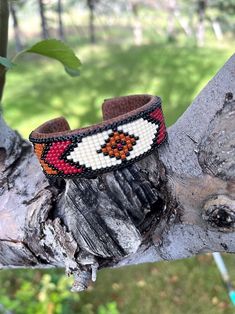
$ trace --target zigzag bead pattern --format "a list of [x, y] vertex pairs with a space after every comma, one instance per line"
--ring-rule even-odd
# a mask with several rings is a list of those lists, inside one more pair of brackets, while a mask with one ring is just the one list
[[[34, 145], [34, 149], [44, 172], [48, 177], [70, 177], [74, 176], [93, 177], [100, 174], [120, 168], [125, 167], [149, 154], [166, 139], [167, 134], [159, 98], [153, 97], [154, 101], [146, 104], [136, 110], [132, 110], [126, 115], [116, 116], [120, 121], [114, 121], [111, 119], [100, 124], [87, 129], [69, 131], [67, 122], [62, 118], [53, 120], [46, 123], [31, 133], [30, 138]], [[137, 96], [127, 96], [123, 98], [128, 106], [130, 106], [128, 101], [133, 97], [138, 100]], [[135, 108], [135, 104], [130, 105]], [[62, 132], [58, 131], [61, 127]]]

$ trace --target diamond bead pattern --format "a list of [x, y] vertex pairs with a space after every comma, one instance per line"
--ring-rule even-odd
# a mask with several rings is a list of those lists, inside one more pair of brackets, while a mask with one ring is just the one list
[[[70, 151], [66, 158], [75, 164], [93, 170], [101, 169], [117, 165], [139, 156], [145, 153], [151, 149], [154, 143], [159, 125], [154, 121], [149, 121], [143, 118], [140, 118], [133, 121], [118, 126], [117, 129], [112, 129], [85, 137]], [[117, 145], [122, 143], [115, 143], [121, 139], [126, 139], [126, 144], [120, 146], [120, 152]]]
[[120, 131], [113, 132], [109, 134], [109, 138], [107, 139], [106, 140], [106, 144], [102, 145], [101, 149], [97, 150], [97, 153], [103, 153], [104, 156], [108, 156], [111, 158], [116, 158], [116, 160], [120, 160], [119, 159], [123, 160], [127, 159], [125, 158], [130, 155], [130, 151], [132, 151], [134, 146], [139, 139], [139, 137], [138, 136], [130, 135], [126, 132], [125, 134], [123, 131], [119, 130]]
[[97, 174], [102, 173], [126, 166], [140, 159], [148, 154], [165, 140], [167, 135], [162, 111], [159, 103], [153, 104], [152, 108], [130, 117], [124, 119], [105, 127], [101, 127], [88, 132], [68, 135], [59, 135], [51, 138], [39, 139], [29, 138], [34, 144], [35, 152], [46, 175], [50, 177], [59, 176], [63, 177], [80, 176], [80, 175], [91, 177]]

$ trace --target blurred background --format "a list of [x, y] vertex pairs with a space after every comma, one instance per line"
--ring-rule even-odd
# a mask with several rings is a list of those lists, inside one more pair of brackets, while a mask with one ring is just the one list
[[[33, 55], [21, 58], [16, 67], [8, 73], [4, 97], [4, 116], [10, 126], [17, 129], [26, 139], [32, 129], [49, 119], [62, 115], [66, 117], [73, 128], [97, 122], [101, 119], [101, 105], [104, 98], [137, 93], [149, 93], [161, 96], [168, 126], [175, 122], [202, 88], [215, 74], [234, 51], [235, 27], [235, 0], [115, 0], [18, 0], [11, 2], [9, 57], [13, 56], [21, 49], [29, 46], [43, 38], [57, 38], [63, 40], [74, 49], [83, 64], [80, 77], [72, 78], [65, 74], [61, 65], [55, 61]], [[96, 282], [86, 292], [75, 294], [69, 291], [73, 279], [64, 277], [64, 270], [5, 270], [0, 272], [0, 313], [9, 314], [68, 314], [72, 313], [91, 314], [147, 314], [158, 313], [162, 314], [195, 313], [234, 313], [225, 289], [211, 255], [204, 255], [185, 260], [127, 267], [122, 269], [100, 271]], [[225, 260], [235, 284], [235, 256], [224, 255]]]

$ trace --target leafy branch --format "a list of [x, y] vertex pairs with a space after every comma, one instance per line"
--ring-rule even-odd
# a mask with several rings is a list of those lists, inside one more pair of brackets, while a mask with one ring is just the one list
[[14, 67], [16, 60], [21, 56], [27, 53], [33, 53], [48, 57], [56, 60], [62, 63], [64, 67], [66, 72], [71, 76], [78, 76], [80, 73], [81, 62], [80, 61], [71, 48], [61, 41], [54, 39], [50, 39], [41, 41], [35, 44], [31, 47], [23, 50], [18, 53], [10, 60], [7, 56], [8, 32], [9, 8], [8, 0], [1, 0], [0, 3], [0, 102], [2, 97], [5, 81], [6, 72]]
[[27, 53], [32, 53], [51, 58], [56, 60], [62, 63], [67, 73], [71, 76], [78, 76], [80, 73], [81, 62], [75, 54], [71, 48], [61, 41], [56, 39], [49, 39], [38, 42], [31, 47], [23, 50], [16, 54], [11, 60], [5, 57], [0, 57], [0, 64], [4, 67], [6, 71], [13, 68], [17, 60], [23, 55]]

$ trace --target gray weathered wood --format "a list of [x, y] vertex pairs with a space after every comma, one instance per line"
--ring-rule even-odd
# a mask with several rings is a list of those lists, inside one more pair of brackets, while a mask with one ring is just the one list
[[204, 252], [223, 251], [235, 253], [235, 102], [232, 97], [235, 92], [235, 54], [199, 95], [178, 121], [168, 129], [169, 137], [168, 142], [152, 155], [124, 169], [106, 174], [93, 179], [74, 179], [49, 183], [43, 175], [29, 143], [23, 140], [0, 119], [0, 238], [0, 264], [2, 268], [19, 267], [65, 267], [68, 274], [73, 274], [75, 278], [73, 290], [77, 291], [85, 289], [91, 280], [95, 280], [97, 269], [104, 267], [115, 267], [131, 264], [183, 258]]

